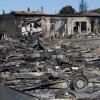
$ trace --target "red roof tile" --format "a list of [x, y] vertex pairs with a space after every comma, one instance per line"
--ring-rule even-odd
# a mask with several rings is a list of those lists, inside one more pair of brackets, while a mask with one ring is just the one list
[[35, 14], [31, 11], [16, 11], [13, 13], [18, 14], [30, 14], [28, 15], [33, 14]]

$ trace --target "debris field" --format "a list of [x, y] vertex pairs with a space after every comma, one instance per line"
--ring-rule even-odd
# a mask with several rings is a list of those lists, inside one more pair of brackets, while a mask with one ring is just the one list
[[[20, 95], [21, 100], [26, 100], [28, 99], [27, 98], [31, 98], [27, 100], [60, 100], [95, 100], [100, 99], [100, 46], [98, 43], [100, 40], [95, 37], [88, 37], [76, 38], [74, 39], [72, 38], [61, 37], [57, 39], [44, 39], [40, 38], [36, 40], [32, 41], [31, 39], [25, 40], [15, 40], [11, 39], [1, 40], [0, 43], [0, 85], [7, 89], [5, 90], [8, 91], [12, 91], [17, 94]], [[27, 94], [26, 99], [22, 97], [22, 93], [25, 97]], [[90, 41], [96, 41], [94, 44]], [[13, 100], [17, 100], [19, 99], [15, 99]]]

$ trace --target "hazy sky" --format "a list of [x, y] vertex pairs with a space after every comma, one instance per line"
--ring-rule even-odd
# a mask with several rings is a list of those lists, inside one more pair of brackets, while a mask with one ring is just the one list
[[[57, 12], [55, 13], [59, 12], [59, 11], [63, 6], [68, 5], [72, 5], [77, 11], [79, 7], [79, 4], [80, 0], [0, 0], [0, 11], [1, 13], [3, 8], [6, 12], [20, 10], [27, 10], [27, 7], [30, 7], [31, 10], [34, 10], [41, 9], [41, 6], [43, 6], [45, 13], [53, 13]], [[99, 8], [100, 6], [100, 0], [86, 0], [89, 6], [89, 9]]]

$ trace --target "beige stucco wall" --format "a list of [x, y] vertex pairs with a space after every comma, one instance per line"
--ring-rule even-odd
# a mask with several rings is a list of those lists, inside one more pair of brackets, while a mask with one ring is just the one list
[[[75, 21], [76, 22], [81, 22], [85, 21], [87, 24], [87, 30], [89, 33], [91, 30], [91, 23], [89, 18], [85, 17], [69, 17], [67, 22], [68, 30], [68, 34], [74, 34], [73, 29]], [[81, 33], [81, 30], [78, 31]], [[88, 30], [89, 28], [89, 31]]]
[[44, 39], [45, 38], [50, 36], [50, 26], [51, 28], [50, 23], [50, 17], [45, 17], [47, 18], [43, 17], [41, 21], [41, 27]]

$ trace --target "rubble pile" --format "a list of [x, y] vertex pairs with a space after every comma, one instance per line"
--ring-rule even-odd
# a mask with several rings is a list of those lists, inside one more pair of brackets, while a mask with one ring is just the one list
[[[98, 48], [82, 48], [81, 43], [79, 44], [78, 42], [78, 44], [74, 42], [66, 41], [68, 39], [57, 39], [50, 41], [52, 40], [37, 39], [39, 40], [37, 40], [33, 42], [28, 41], [28, 42], [8, 40], [4, 40], [0, 41], [0, 83], [1, 85], [10, 87], [10, 88], [18, 90], [28, 94], [45, 100], [53, 99], [64, 99], [73, 100], [82, 98], [87, 95], [84, 94], [86, 93], [90, 94], [94, 93], [94, 95], [100, 90], [96, 88], [100, 88], [99, 81], [100, 70], [99, 66], [100, 60], [99, 52], [96, 52], [99, 50], [99, 46]], [[79, 96], [81, 92], [82, 96]], [[87, 93], [90, 92], [91, 90], [91, 93]]]

